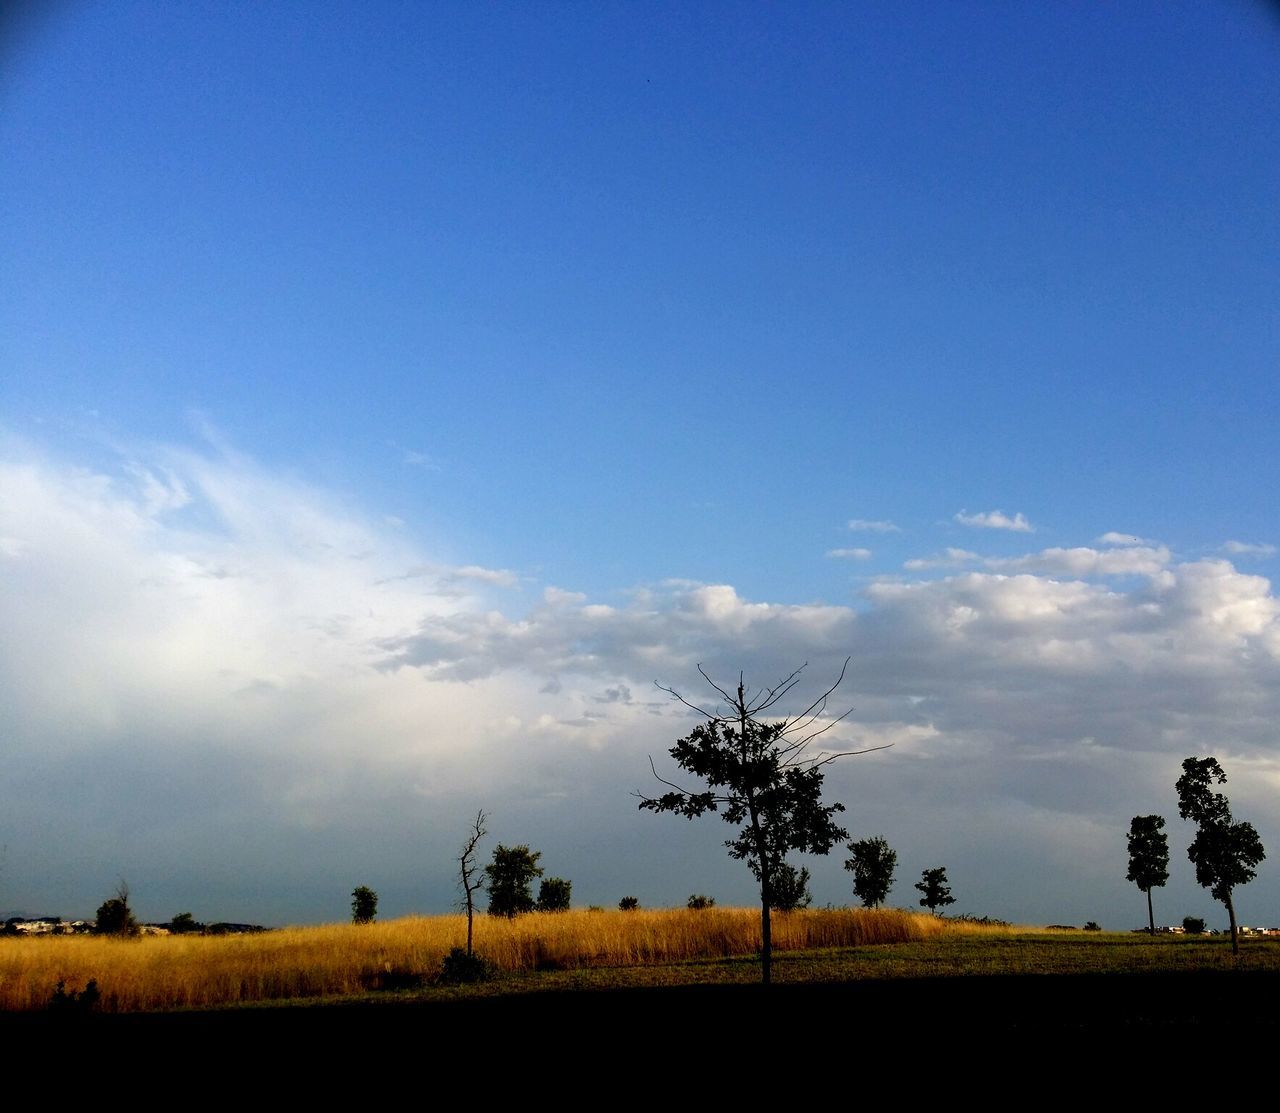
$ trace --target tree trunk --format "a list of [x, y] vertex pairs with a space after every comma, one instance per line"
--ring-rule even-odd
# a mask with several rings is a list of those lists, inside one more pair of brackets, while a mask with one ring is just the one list
[[1230, 892], [1228, 892], [1224, 901], [1229, 915], [1230, 925], [1232, 952], [1233, 956], [1238, 956], [1238, 934], [1237, 923], [1233, 903]]
[[1155, 932], [1154, 920], [1152, 902], [1151, 889], [1149, 886], [1146, 892], [1148, 900], [1149, 922], [1149, 934], [1154, 936]]

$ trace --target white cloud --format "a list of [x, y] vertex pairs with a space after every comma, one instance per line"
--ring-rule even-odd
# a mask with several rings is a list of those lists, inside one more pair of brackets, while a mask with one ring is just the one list
[[1222, 549], [1229, 553], [1241, 555], [1273, 556], [1277, 551], [1276, 545], [1268, 543], [1253, 543], [1230, 540], [1223, 544]]
[[909, 571], [921, 571], [944, 568], [954, 568], [966, 563], [976, 562], [981, 559], [979, 554], [958, 548], [949, 547], [940, 555], [928, 558], [915, 558], [905, 561], [903, 567]]
[[1156, 576], [1170, 564], [1171, 554], [1167, 548], [1133, 547], [1100, 550], [1084, 547], [1070, 548], [1050, 548], [1037, 553], [1014, 558], [992, 558], [985, 561], [987, 567], [1004, 571], [1032, 571], [1055, 575], [1086, 577], [1126, 575]]
[[871, 550], [864, 548], [835, 548], [827, 551], [825, 555], [829, 558], [840, 559], [865, 560], [869, 559], [872, 555]]
[[969, 527], [1006, 530], [1017, 532], [1034, 532], [1034, 528], [1020, 511], [1011, 518], [999, 510], [980, 512], [971, 515], [962, 510], [954, 515], [954, 520], [961, 524]]
[[1108, 531], [1095, 539], [1095, 543], [1116, 546], [1152, 546], [1157, 544], [1150, 540], [1114, 531]]
[[850, 519], [847, 524], [847, 528], [852, 531], [888, 533], [893, 532], [901, 532], [900, 527], [891, 521], [883, 520]]
[[468, 580], [475, 581], [501, 587], [514, 587], [518, 582], [519, 578], [515, 572], [505, 569], [490, 569], [475, 565], [466, 565], [450, 568], [446, 574], [446, 578], [453, 581]]

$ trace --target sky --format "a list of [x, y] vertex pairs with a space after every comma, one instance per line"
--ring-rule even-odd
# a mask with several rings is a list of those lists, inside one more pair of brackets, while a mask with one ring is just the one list
[[[383, 917], [454, 908], [458, 850], [482, 808], [493, 845], [530, 844], [581, 905], [679, 906], [694, 891], [745, 906], [753, 878], [725, 853], [726, 824], [638, 811], [637, 798], [677, 772], [667, 750], [700, 721], [662, 689], [710, 700], [699, 666], [720, 683], [767, 689], [802, 665], [799, 701], [846, 677], [831, 699], [831, 749], [889, 748], [827, 765], [824, 800], [841, 802], [850, 839], [882, 835], [899, 854], [891, 905], [915, 907], [921, 870], [945, 865], [959, 912], [1029, 923], [1143, 924], [1146, 899], [1125, 879], [1130, 818], [1166, 817], [1172, 878], [1154, 897], [1158, 920], [1226, 916], [1195, 880], [1173, 786], [1186, 756], [1217, 756], [1236, 818], [1252, 821], [1271, 856], [1235, 900], [1243, 924], [1280, 924], [1280, 607], [1276, 592], [1280, 310], [1280, 12], [1265, 3], [444, 3], [63, 3], [6, 5], [0, 48], [0, 914], [86, 916], [125, 879], [138, 915], [285, 924], [346, 919], [354, 886], [375, 888]], [[841, 848], [807, 859], [815, 905], [854, 903]]]

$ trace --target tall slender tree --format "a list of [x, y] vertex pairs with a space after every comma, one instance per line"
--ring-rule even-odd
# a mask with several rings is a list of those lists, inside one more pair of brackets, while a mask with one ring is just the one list
[[1183, 774], [1177, 782], [1180, 815], [1195, 822], [1198, 828], [1197, 835], [1188, 849], [1188, 857], [1195, 866], [1197, 881], [1225, 905], [1229, 916], [1233, 955], [1238, 955], [1238, 929], [1233, 900], [1233, 888], [1248, 883], [1256, 874], [1255, 868], [1266, 856], [1256, 831], [1249, 822], [1234, 822], [1226, 796], [1211, 789], [1214, 783], [1225, 783], [1227, 778], [1216, 759], [1189, 757], [1183, 761]]
[[1158, 815], [1133, 816], [1128, 837], [1129, 863], [1126, 879], [1135, 883], [1147, 896], [1149, 919], [1149, 933], [1154, 936], [1155, 930], [1151, 891], [1152, 887], [1163, 887], [1168, 879], [1169, 854], [1164, 818]]

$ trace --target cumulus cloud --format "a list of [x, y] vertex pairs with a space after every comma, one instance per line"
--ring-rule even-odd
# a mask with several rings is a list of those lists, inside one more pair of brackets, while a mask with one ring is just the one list
[[1034, 528], [1021, 512], [1016, 513], [1012, 518], [997, 510], [969, 514], [962, 510], [954, 515], [954, 520], [961, 524], [969, 527], [1004, 530], [1019, 532], [1034, 532]]
[[1123, 548], [1099, 550], [1086, 547], [1066, 548], [1049, 548], [1036, 553], [1014, 558], [991, 558], [985, 561], [987, 567], [1007, 571], [1030, 571], [1087, 578], [1102, 576], [1131, 575], [1156, 576], [1170, 564], [1171, 554], [1167, 548], [1136, 546]]
[[[0, 733], [7, 745], [0, 801], [11, 820], [9, 890], [84, 871], [80, 883], [100, 886], [122, 873], [164, 902], [149, 915], [170, 915], [204, 891], [247, 900], [236, 884], [298, 894], [299, 905], [252, 908], [253, 918], [331, 915], [333, 868], [366, 877], [368, 846], [411, 894], [403, 908], [446, 909], [453, 898], [449, 865], [468, 818], [481, 803], [504, 818], [495, 836], [555, 850], [586, 900], [608, 901], [625, 873], [646, 902], [674, 901], [712, 876], [727, 900], [749, 898], [749, 876], [723, 856], [718, 833], [637, 817], [629, 793], [688, 726], [692, 716], [653, 685], [656, 679], [698, 700], [710, 697], [697, 666], [727, 683], [772, 684], [806, 661], [802, 700], [850, 666], [829, 712], [851, 711], [824, 741], [842, 749], [894, 743], [894, 749], [830, 766], [830, 796], [848, 803], [859, 830], [886, 830], [903, 857], [928, 862], [945, 839], [985, 913], [1031, 916], [1039, 890], [1053, 919], [1073, 914], [1050, 906], [1072, 887], [1104, 905], [1133, 897], [1109, 856], [1130, 815], [1167, 808], [1182, 757], [1213, 751], [1229, 769], [1232, 804], [1268, 838], [1280, 825], [1273, 787], [1280, 782], [1280, 606], [1270, 583], [1223, 560], [1175, 561], [1164, 547], [1064, 548], [986, 562], [965, 550], [947, 551], [954, 575], [874, 581], [849, 605], [749, 599], [731, 584], [672, 580], [604, 599], [548, 585], [523, 612], [449, 589], [450, 576], [484, 587], [511, 586], [515, 574], [451, 560], [405, 529], [225, 452], [135, 451], [113, 468], [89, 468], [9, 448], [0, 458], [0, 623]], [[815, 863], [815, 897], [848, 899], [839, 863]], [[182, 898], [170, 878], [195, 874], [200, 888]], [[60, 910], [58, 889], [43, 888], [37, 911]], [[57, 840], [14, 841], [57, 824]], [[434, 881], [421, 881], [424, 856], [440, 862]]]
[[884, 533], [901, 532], [900, 527], [888, 520], [869, 520], [856, 518], [848, 521], [847, 528], [852, 531], [859, 532], [873, 532]]
[[835, 548], [827, 551], [825, 555], [829, 558], [838, 559], [867, 560], [872, 556], [871, 550], [864, 548]]
[[1276, 545], [1268, 543], [1253, 543], [1230, 540], [1223, 544], [1222, 550], [1231, 554], [1242, 555], [1273, 556], [1277, 551]]

